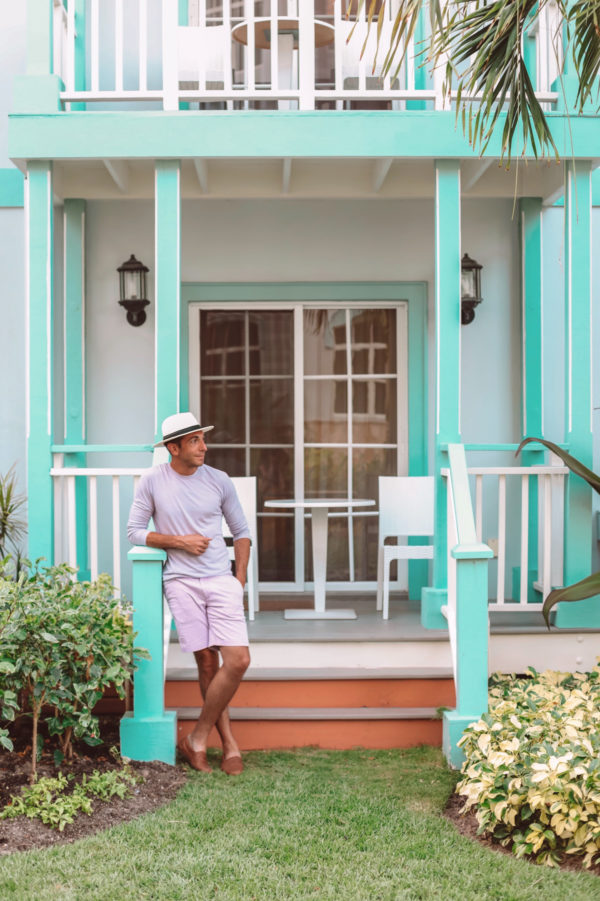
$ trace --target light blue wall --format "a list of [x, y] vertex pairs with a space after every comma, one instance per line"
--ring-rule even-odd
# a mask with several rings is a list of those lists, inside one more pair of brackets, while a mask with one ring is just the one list
[[26, 424], [25, 317], [24, 294], [25, 289], [24, 220], [23, 209], [0, 209], [0, 318], [3, 336], [0, 357], [1, 412], [0, 419], [0, 472], [5, 473], [12, 464], [17, 464], [20, 490], [24, 492], [26, 473], [25, 461], [26, 443]]
[[2, 3], [2, 24], [0, 28], [0, 168], [11, 166], [7, 153], [8, 114], [11, 108], [12, 88], [12, 79], [16, 75], [25, 73], [26, 13], [26, 3], [22, 0], [17, 3]]

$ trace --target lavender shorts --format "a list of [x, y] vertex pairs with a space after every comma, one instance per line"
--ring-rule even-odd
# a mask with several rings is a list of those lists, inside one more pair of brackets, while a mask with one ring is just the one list
[[184, 652], [193, 652], [210, 647], [231, 646], [248, 646], [249, 642], [243, 607], [243, 588], [240, 582], [231, 574], [201, 578], [176, 578], [165, 581], [163, 588], [166, 599], [176, 624], [180, 646]]

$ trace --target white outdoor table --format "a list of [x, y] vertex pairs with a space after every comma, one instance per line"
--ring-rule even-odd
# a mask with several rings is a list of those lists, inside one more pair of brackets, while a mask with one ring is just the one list
[[266, 501], [264, 506], [272, 509], [287, 508], [310, 508], [312, 512], [312, 539], [315, 605], [313, 610], [299, 609], [289, 609], [284, 611], [284, 618], [289, 619], [356, 619], [356, 612], [352, 609], [327, 610], [325, 605], [327, 548], [328, 533], [327, 528], [328, 512], [330, 508], [341, 508], [350, 509], [356, 507], [374, 506], [375, 500], [368, 499], [342, 498], [319, 498], [317, 499], [281, 499]]
[[[298, 49], [299, 18], [285, 16], [277, 16], [278, 75], [278, 86], [280, 90], [294, 87], [293, 58], [293, 51]], [[272, 44], [271, 32], [273, 23], [271, 17], [259, 17], [252, 20], [255, 47], [258, 49], [271, 50]], [[334, 42], [335, 36], [334, 26], [329, 23], [315, 19], [314, 24], [315, 47], [322, 47]], [[245, 20], [233, 26], [232, 36], [235, 41], [244, 45], [248, 45], [248, 32], [249, 22]], [[281, 109], [291, 108], [290, 101], [279, 101], [277, 106]]]

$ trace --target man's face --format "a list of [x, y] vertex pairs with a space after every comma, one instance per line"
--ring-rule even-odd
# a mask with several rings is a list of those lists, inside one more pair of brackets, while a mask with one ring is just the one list
[[172, 455], [177, 457], [180, 462], [188, 466], [200, 466], [204, 463], [204, 459], [207, 448], [204, 438], [204, 433], [200, 431], [184, 436], [181, 440], [179, 448], [175, 447], [171, 448]]

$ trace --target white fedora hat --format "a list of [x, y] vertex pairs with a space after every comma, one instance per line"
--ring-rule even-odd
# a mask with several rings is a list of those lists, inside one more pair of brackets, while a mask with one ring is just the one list
[[156, 443], [154, 447], [166, 446], [168, 442], [172, 441], [191, 433], [199, 431], [206, 432], [215, 427], [213, 426], [201, 426], [194, 415], [190, 412], [181, 412], [168, 417], [162, 422], [162, 440]]

